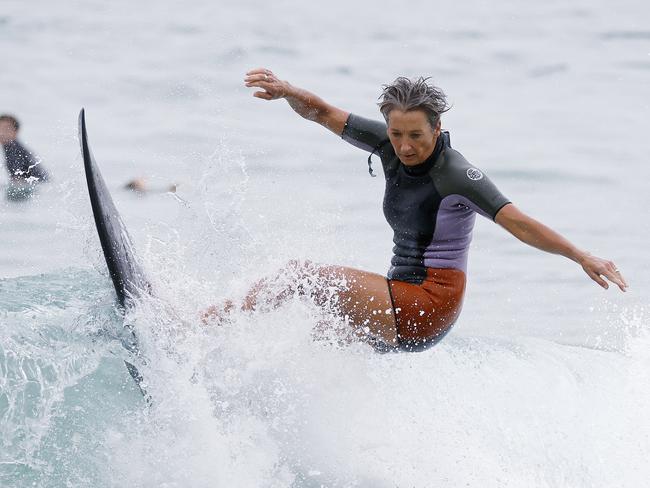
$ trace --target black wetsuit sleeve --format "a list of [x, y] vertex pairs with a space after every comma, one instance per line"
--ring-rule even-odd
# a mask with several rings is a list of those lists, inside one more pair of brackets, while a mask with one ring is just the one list
[[503, 195], [492, 181], [479, 169], [467, 162], [461, 154], [448, 147], [445, 156], [445, 160], [440, 170], [432, 174], [436, 186], [442, 197], [458, 197], [458, 203], [466, 205], [480, 214], [493, 220], [501, 208], [511, 202]]
[[371, 152], [378, 149], [380, 146], [388, 141], [387, 128], [385, 122], [368, 119], [354, 114], [350, 114], [343, 129], [342, 138], [353, 145], [366, 151]]

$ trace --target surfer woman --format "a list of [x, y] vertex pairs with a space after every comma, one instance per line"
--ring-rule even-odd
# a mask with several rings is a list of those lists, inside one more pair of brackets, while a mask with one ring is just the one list
[[[332, 306], [363, 336], [380, 349], [415, 351], [426, 349], [437, 342], [448, 332], [460, 313], [465, 288], [467, 257], [476, 213], [492, 219], [520, 240], [543, 251], [562, 255], [578, 263], [591, 279], [607, 290], [609, 280], [625, 292], [627, 284], [614, 263], [580, 250], [556, 232], [523, 213], [503, 195], [481, 170], [472, 165], [457, 151], [451, 147], [449, 133], [441, 130], [441, 114], [449, 109], [444, 93], [423, 78], [412, 80], [402, 77], [383, 87], [379, 107], [385, 121], [369, 120], [330, 105], [317, 96], [279, 79], [269, 69], [259, 68], [246, 73], [245, 86], [262, 89], [253, 93], [255, 97], [266, 100], [285, 99], [294, 111], [304, 118], [319, 123], [348, 142], [380, 157], [386, 182], [383, 206], [384, 214], [394, 233], [394, 254], [387, 276], [345, 267], [291, 261], [276, 278], [260, 280], [239, 306], [243, 310], [253, 310], [263, 305], [276, 306], [289, 297], [306, 292], [299, 283], [311, 283], [309, 294], [319, 305]], [[204, 318], [230, 311], [237, 305], [229, 300], [220, 310], [211, 306]], [[370, 157], [367, 162], [372, 175]]]

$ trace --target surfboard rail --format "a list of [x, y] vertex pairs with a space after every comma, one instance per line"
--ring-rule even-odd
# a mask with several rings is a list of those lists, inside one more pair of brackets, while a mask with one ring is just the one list
[[[79, 114], [79, 137], [89, 195], [97, 232], [106, 262], [119, 303], [125, 311], [134, 305], [136, 299], [144, 293], [150, 293], [151, 287], [139, 263], [128, 232], [115, 205], [90, 148], [85, 119], [85, 111], [82, 107]], [[135, 355], [139, 354], [137, 337], [131, 325], [125, 324], [128, 334], [128, 340], [123, 338], [122, 342], [125, 348]], [[143, 387], [143, 377], [134, 365], [125, 360], [126, 367], [143, 394], [148, 398]]]

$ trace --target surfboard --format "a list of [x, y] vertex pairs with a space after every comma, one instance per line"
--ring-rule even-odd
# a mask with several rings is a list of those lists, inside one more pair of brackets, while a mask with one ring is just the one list
[[[118, 302], [125, 311], [134, 305], [136, 299], [144, 293], [150, 293], [150, 285], [137, 259], [131, 239], [102, 176], [89, 145], [85, 119], [85, 111], [82, 107], [79, 116], [79, 136], [85, 171], [87, 186], [97, 231], [110, 276], [116, 293]], [[122, 339], [123, 346], [136, 355], [139, 353], [136, 333], [131, 325], [125, 324], [126, 333]], [[143, 377], [132, 363], [125, 361], [128, 370], [142, 392], [146, 396], [143, 386]]]

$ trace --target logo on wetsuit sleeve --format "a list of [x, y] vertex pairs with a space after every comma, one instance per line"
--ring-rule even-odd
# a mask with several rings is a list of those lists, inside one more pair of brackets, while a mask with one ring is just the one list
[[470, 180], [477, 181], [483, 178], [483, 173], [478, 169], [473, 167], [466, 170], [468, 171], [466, 172], [467, 176]]

